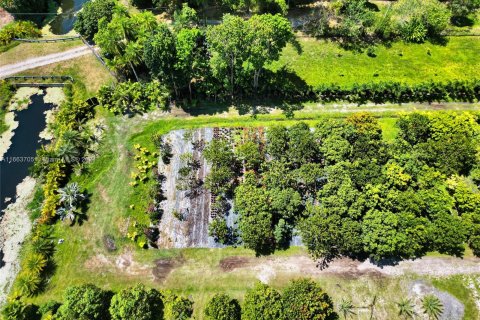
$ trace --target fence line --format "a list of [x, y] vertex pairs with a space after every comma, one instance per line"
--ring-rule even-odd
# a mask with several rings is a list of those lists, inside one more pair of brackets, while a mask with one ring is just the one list
[[12, 39], [15, 41], [31, 43], [46, 43], [59, 42], [72, 41], [77, 40], [81, 38], [80, 36], [74, 36], [70, 37], [57, 38], [49, 39], [36, 39], [16, 38]]
[[105, 62], [101, 56], [95, 49], [84, 37], [80, 36], [79, 36], [85, 45], [89, 47], [89, 48], [96, 57], [112, 76], [117, 80], [117, 75], [109, 69]]

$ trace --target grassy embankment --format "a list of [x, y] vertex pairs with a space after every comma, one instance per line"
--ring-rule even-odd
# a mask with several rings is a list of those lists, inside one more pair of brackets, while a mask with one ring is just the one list
[[[88, 168], [88, 174], [72, 178], [88, 191], [90, 202], [87, 214], [88, 220], [81, 225], [70, 226], [60, 223], [55, 226], [57, 237], [66, 241], [58, 247], [55, 257], [57, 268], [45, 292], [31, 300], [39, 304], [51, 299], [61, 300], [65, 288], [71, 285], [92, 282], [104, 288], [115, 290], [140, 282], [159, 288], [167, 288], [192, 297], [195, 301], [195, 317], [202, 320], [202, 311], [209, 298], [216, 292], [226, 292], [237, 298], [241, 299], [246, 290], [256, 281], [259, 274], [265, 273], [271, 276], [271, 284], [280, 289], [290, 279], [304, 275], [300, 269], [294, 272], [272, 271], [261, 266], [273, 259], [278, 266], [306, 254], [303, 249], [293, 248], [285, 252], [279, 252], [269, 257], [255, 258], [252, 251], [241, 248], [215, 249], [192, 249], [142, 250], [135, 247], [125, 236], [127, 225], [135, 219], [140, 221], [145, 215], [147, 185], [134, 188], [129, 186], [130, 172], [133, 167], [132, 147], [135, 142], [152, 148], [150, 138], [153, 133], [165, 133], [173, 129], [209, 126], [267, 126], [281, 122], [288, 125], [298, 120], [286, 120], [282, 115], [261, 115], [256, 119], [246, 116], [213, 117], [209, 116], [178, 118], [171, 117], [148, 120], [136, 117], [130, 119], [114, 117], [100, 110], [98, 117], [105, 117], [108, 128], [99, 156]], [[360, 276], [330, 275], [314, 276], [337, 302], [342, 298], [351, 298], [356, 306], [366, 306], [376, 294], [378, 300], [374, 313], [380, 318], [392, 318], [396, 313], [395, 301], [406, 295], [410, 281], [420, 278], [416, 276], [388, 277], [365, 275]], [[163, 282], [152, 276], [154, 261], [163, 258], [170, 258], [177, 262]], [[253, 266], [228, 272], [218, 267], [222, 259], [234, 256], [246, 257]], [[386, 140], [393, 139], [396, 133], [394, 112], [378, 113]], [[344, 117], [349, 113], [319, 112], [311, 113], [297, 112], [296, 117], [312, 124], [327, 117]], [[116, 239], [117, 251], [110, 254], [104, 247], [102, 239], [104, 235], [111, 235]], [[133, 260], [127, 268], [117, 268], [118, 259], [129, 259]], [[455, 291], [467, 290], [460, 279], [452, 279], [459, 289]], [[472, 306], [472, 298], [468, 296], [459, 296], [467, 306]], [[361, 311], [360, 315], [367, 317], [369, 313]], [[131, 204], [136, 205], [134, 210], [128, 209]], [[471, 314], [476, 315], [476, 309], [471, 309]], [[440, 284], [445, 280], [439, 279]]]

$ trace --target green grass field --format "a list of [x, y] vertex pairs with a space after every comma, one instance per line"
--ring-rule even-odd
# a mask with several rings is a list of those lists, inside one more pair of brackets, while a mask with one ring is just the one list
[[[241, 248], [213, 249], [179, 249], [141, 250], [125, 237], [127, 225], [135, 219], [141, 220], [148, 200], [145, 196], [147, 186], [133, 188], [128, 184], [133, 161], [131, 152], [135, 143], [148, 147], [153, 147], [150, 137], [154, 133], [165, 133], [173, 129], [221, 126], [267, 126], [280, 123], [289, 125], [300, 119], [312, 124], [328, 117], [348, 117], [349, 112], [298, 112], [295, 120], [290, 120], [281, 115], [260, 115], [255, 119], [250, 116], [231, 115], [227, 118], [222, 116], [174, 117], [170, 116], [147, 120], [140, 117], [129, 118], [114, 116], [100, 109], [96, 116], [105, 120], [108, 128], [97, 159], [89, 165], [87, 173], [72, 178], [88, 191], [90, 202], [86, 220], [82, 224], [73, 226], [60, 222], [55, 225], [55, 236], [66, 241], [58, 246], [55, 256], [56, 270], [43, 293], [28, 300], [40, 304], [52, 299], [61, 301], [64, 290], [69, 286], [87, 283], [93, 283], [106, 289], [117, 290], [140, 282], [161, 289], [168, 289], [191, 297], [195, 302], [194, 319], [203, 319], [203, 308], [214, 293], [225, 292], [241, 300], [245, 292], [258, 280], [259, 274], [271, 275], [270, 282], [276, 288], [282, 289], [290, 279], [306, 275], [301, 270], [292, 272], [276, 268], [291, 264], [298, 267], [297, 259], [308, 259], [303, 248], [294, 248], [266, 257], [255, 258], [253, 251]], [[356, 306], [366, 306], [376, 295], [378, 300], [375, 310], [375, 316], [380, 319], [393, 318], [396, 314], [395, 302], [406, 295], [409, 282], [420, 278], [430, 282], [428, 278], [409, 275], [398, 277], [381, 277], [366, 274], [359, 276], [333, 275], [312, 275], [337, 302], [344, 298], [350, 298]], [[377, 113], [386, 139], [391, 141], [396, 135], [396, 113], [392, 112]], [[251, 265], [232, 271], [225, 271], [220, 268], [222, 260], [229, 257], [247, 259]], [[156, 259], [170, 259], [175, 262], [170, 273], [163, 279], [154, 277]], [[454, 292], [462, 302], [471, 305], [471, 298], [464, 295], [466, 288], [460, 280], [455, 279], [445, 283], [449, 290]], [[118, 250], [112, 253], [106, 250], [102, 240], [105, 235], [114, 236]], [[369, 313], [363, 309], [359, 310], [359, 319], [369, 319]], [[274, 267], [273, 274], [265, 265]], [[129, 208], [130, 204], [135, 204], [135, 211]], [[471, 314], [477, 316], [476, 309], [472, 309]], [[444, 283], [443, 279], [437, 279], [437, 283]]]
[[469, 79], [478, 77], [478, 70], [480, 70], [480, 37], [450, 37], [445, 46], [428, 43], [422, 44], [406, 44], [402, 42], [393, 43], [390, 47], [378, 46], [376, 50], [376, 57], [370, 57], [365, 53], [358, 53], [344, 50], [335, 43], [309, 38], [299, 38], [303, 51], [300, 55], [289, 45], [284, 51], [280, 60], [272, 64], [271, 68], [275, 70], [283, 66], [287, 66], [310, 85], [315, 86], [321, 84], [337, 84], [343, 86], [349, 86], [356, 83], [395, 81], [413, 84], [431, 80], [436, 81], [446, 81], [456, 79]]

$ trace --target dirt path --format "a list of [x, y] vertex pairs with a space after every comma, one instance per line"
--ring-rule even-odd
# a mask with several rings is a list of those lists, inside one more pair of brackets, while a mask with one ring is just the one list
[[3, 66], [0, 67], [0, 78], [6, 77], [23, 71], [43, 66], [50, 64], [72, 59], [91, 53], [91, 50], [86, 46], [81, 46], [63, 52], [51, 54], [39, 57], [32, 58], [16, 63]]

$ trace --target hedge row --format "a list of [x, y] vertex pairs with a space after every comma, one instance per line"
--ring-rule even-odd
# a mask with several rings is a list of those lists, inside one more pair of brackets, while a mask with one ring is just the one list
[[368, 102], [379, 103], [398, 103], [421, 102], [478, 102], [480, 99], [480, 80], [475, 79], [473, 80], [460, 80], [450, 81], [446, 83], [438, 82], [428, 82], [419, 84], [411, 85], [395, 82], [384, 82], [376, 83], [356, 84], [349, 88], [343, 88], [337, 85], [323, 85], [313, 88], [311, 94], [307, 95], [312, 97], [317, 101], [325, 103], [340, 101], [345, 101], [351, 103], [364, 104]]

